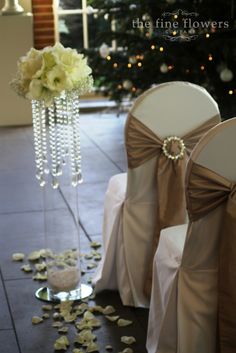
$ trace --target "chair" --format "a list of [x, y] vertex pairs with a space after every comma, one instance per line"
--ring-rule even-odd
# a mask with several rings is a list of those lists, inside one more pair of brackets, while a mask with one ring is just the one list
[[189, 225], [181, 225], [168, 228], [161, 231], [159, 246], [155, 255], [153, 266], [153, 282], [149, 318], [147, 342], [148, 353], [236, 353], [236, 203], [236, 167], [235, 162], [236, 140], [236, 117], [217, 126], [207, 133], [195, 148], [189, 160], [186, 175], [186, 189], [187, 207], [190, 221]]
[[[105, 198], [103, 233], [104, 254], [93, 280], [96, 293], [105, 289], [118, 290], [123, 304], [138, 307], [149, 307], [148, 289], [151, 288], [152, 262], [158, 240], [160, 229], [171, 225], [182, 224], [186, 219], [183, 176], [187, 157], [195, 144], [206, 131], [220, 121], [218, 106], [211, 96], [201, 87], [185, 82], [169, 82], [152, 88], [138, 98], [130, 112], [126, 123], [125, 134], [125, 139], [128, 161], [128, 173], [113, 176], [110, 180]], [[162, 151], [164, 138], [173, 136], [172, 141], [166, 139], [166, 157]], [[167, 196], [177, 192], [175, 202]], [[168, 157], [174, 158], [178, 155], [179, 160], [173, 160]], [[183, 139], [174, 140], [178, 136]]]

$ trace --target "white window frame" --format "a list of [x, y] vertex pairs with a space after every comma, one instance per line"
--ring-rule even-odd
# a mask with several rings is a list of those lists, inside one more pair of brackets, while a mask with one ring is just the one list
[[[83, 37], [83, 47], [86, 49], [90, 48], [89, 47], [89, 42], [88, 23], [88, 17], [91, 13], [88, 14], [87, 0], [82, 0], [82, 8], [80, 9], [63, 9], [59, 8], [59, 1], [55, 0], [55, 6], [56, 22], [56, 26], [57, 40], [60, 40], [60, 37], [58, 29], [58, 25], [59, 17], [62, 15], [75, 15], [77, 14], [82, 15], [82, 19]], [[93, 14], [97, 12], [99, 11], [97, 9], [93, 9]]]
[[[54, 0], [55, 17], [56, 39], [58, 41], [60, 41], [60, 36], [58, 28], [59, 17], [61, 16], [68, 15], [75, 15], [77, 14], [82, 15], [83, 40], [83, 48], [88, 50], [89, 46], [89, 39], [88, 20], [88, 16], [92, 14], [98, 13], [98, 9], [93, 9], [92, 13], [88, 13], [88, 11], [87, 0], [82, 0], [82, 8], [80, 9], [63, 9], [59, 8], [59, 0]], [[116, 51], [117, 49], [117, 45], [116, 40], [112, 40], [111, 46], [110, 49], [112, 51]], [[112, 19], [111, 24], [111, 30], [114, 31], [116, 30], [116, 21]]]

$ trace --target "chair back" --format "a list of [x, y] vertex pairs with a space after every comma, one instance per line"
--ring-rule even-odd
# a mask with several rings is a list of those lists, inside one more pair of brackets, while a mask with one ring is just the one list
[[[220, 115], [217, 103], [204, 88], [194, 84], [186, 82], [167, 82], [150, 89], [140, 96], [135, 102], [130, 112], [132, 116], [141, 122], [157, 135], [163, 139], [169, 136], [177, 136], [182, 137], [215, 116], [218, 116], [218, 122], [220, 122]], [[156, 202], [156, 181], [155, 177], [156, 163], [155, 157], [135, 169], [128, 169], [127, 197], [130, 201], [137, 202]], [[128, 118], [126, 125], [126, 133], [130, 127], [130, 119]]]
[[[203, 137], [193, 151], [188, 164], [186, 172], [186, 193], [187, 205], [190, 221], [193, 217], [191, 214], [193, 208], [191, 204], [192, 200], [190, 184], [195, 176], [193, 168], [195, 164], [199, 165], [206, 168], [231, 182], [236, 182], [236, 167], [235, 163], [236, 139], [236, 118], [232, 118], [216, 126]], [[210, 213], [204, 212], [191, 222], [185, 244], [182, 261], [182, 265], [192, 269], [203, 269], [207, 268], [218, 269], [218, 249], [221, 226], [225, 203], [219, 203], [219, 207], [213, 208]], [[202, 197], [201, 186], [199, 192], [199, 197]], [[221, 187], [219, 184], [219, 193]]]
[[179, 320], [180, 324], [179, 333], [179, 341], [185, 346], [186, 337], [192, 337], [192, 346], [205, 347], [202, 351], [213, 352], [217, 351], [231, 353], [236, 352], [236, 290], [235, 286], [236, 278], [236, 166], [235, 162], [236, 140], [236, 117], [216, 126], [205, 135], [193, 151], [188, 164], [186, 175], [186, 191], [187, 207], [190, 219], [182, 258], [180, 274], [181, 282], [180, 289], [181, 293], [178, 297]]

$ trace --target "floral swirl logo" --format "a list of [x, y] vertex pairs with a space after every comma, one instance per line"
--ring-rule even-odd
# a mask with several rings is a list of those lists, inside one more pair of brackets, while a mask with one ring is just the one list
[[157, 18], [155, 22], [147, 15], [141, 19], [137, 18], [132, 20], [132, 24], [133, 28], [145, 29], [152, 33], [153, 30], [157, 31], [159, 34], [167, 40], [174, 42], [179, 41], [191, 41], [196, 39], [202, 34], [206, 33], [210, 31], [213, 32], [217, 29], [229, 29], [229, 21], [199, 20], [200, 14], [196, 12], [190, 12], [182, 9], [178, 9], [171, 12], [163, 12], [161, 16]]

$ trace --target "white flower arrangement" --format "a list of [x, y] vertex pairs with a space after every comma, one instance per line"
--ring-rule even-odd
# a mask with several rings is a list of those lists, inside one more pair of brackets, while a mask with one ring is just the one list
[[23, 57], [20, 58], [18, 62], [18, 70], [16, 76], [11, 82], [11, 86], [19, 95], [31, 100], [43, 100], [46, 106], [50, 106], [53, 101], [54, 97], [59, 96], [64, 91], [76, 90], [80, 95], [90, 91], [93, 85], [93, 79], [91, 75], [92, 69], [87, 65], [87, 61], [83, 54], [78, 54], [75, 49], [65, 48], [61, 43], [56, 43], [54, 46], [45, 48], [41, 50], [37, 50], [33, 48]]

